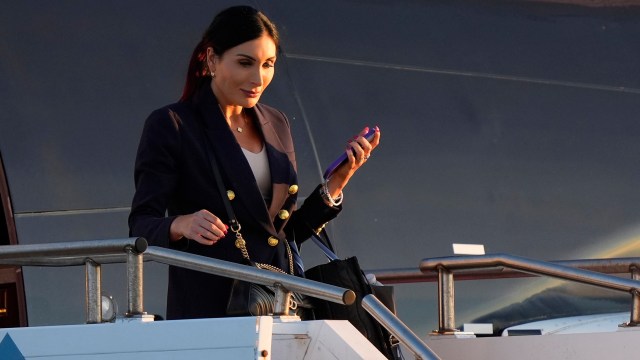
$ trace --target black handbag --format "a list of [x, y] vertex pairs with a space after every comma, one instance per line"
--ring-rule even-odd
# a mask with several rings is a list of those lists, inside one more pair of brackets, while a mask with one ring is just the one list
[[[258, 316], [273, 315], [275, 302], [275, 287], [256, 284], [235, 279], [232, 285], [232, 288], [226, 311], [228, 316]], [[305, 297], [292, 291], [289, 306], [289, 313], [286, 315], [294, 315], [299, 316], [302, 320], [313, 319], [312, 311], [312, 307], [308, 297]]]
[[[273, 315], [275, 306], [275, 287], [257, 284], [234, 279], [232, 285], [225, 315], [232, 316], [264, 316]], [[235, 216], [234, 212], [223, 186], [223, 182], [213, 149], [206, 138], [204, 138], [210, 150], [208, 156], [216, 182], [217, 187], [224, 204], [230, 224], [230, 230], [236, 234], [235, 246], [241, 251], [243, 257], [249, 265], [268, 270], [286, 274], [284, 270], [271, 265], [254, 262], [250, 259], [246, 243], [240, 232], [241, 227]], [[311, 306], [307, 298], [297, 293], [292, 292], [289, 304], [289, 315], [296, 315], [304, 319], [311, 318]], [[294, 275], [293, 258], [289, 243], [284, 241], [288, 258], [290, 275]]]
[[326, 243], [315, 232], [312, 239], [323, 251], [331, 262], [319, 265], [305, 271], [306, 278], [317, 281], [354, 290], [357, 300], [351, 305], [347, 306], [315, 298], [311, 300], [315, 319], [347, 320], [367, 338], [386, 357], [393, 360], [401, 358], [398, 341], [365, 310], [361, 305], [363, 297], [369, 294], [373, 294], [391, 311], [395, 314], [395, 302], [392, 286], [374, 285], [369, 283], [360, 267], [356, 257], [350, 257], [344, 260], [338, 259], [324, 230], [322, 230]]

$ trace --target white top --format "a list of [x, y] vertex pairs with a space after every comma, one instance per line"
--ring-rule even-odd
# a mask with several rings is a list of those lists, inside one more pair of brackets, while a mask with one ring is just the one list
[[271, 198], [272, 189], [270, 169], [265, 146], [263, 145], [261, 151], [258, 153], [254, 153], [243, 148], [241, 148], [251, 168], [261, 193], [264, 199], [267, 200]]

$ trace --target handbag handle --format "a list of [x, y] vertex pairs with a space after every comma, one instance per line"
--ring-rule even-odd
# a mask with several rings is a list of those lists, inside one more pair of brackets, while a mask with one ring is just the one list
[[326, 233], [326, 231], [324, 228], [320, 231], [322, 232], [328, 245], [326, 245], [320, 236], [313, 231], [312, 232], [312, 239], [317, 246], [322, 250], [327, 258], [331, 261], [339, 259], [333, 250], [332, 252], [333, 247]]

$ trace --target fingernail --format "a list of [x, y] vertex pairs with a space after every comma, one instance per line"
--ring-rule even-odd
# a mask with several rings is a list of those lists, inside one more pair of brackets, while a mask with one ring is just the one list
[[364, 128], [363, 133], [367, 133], [369, 131], [369, 127], [368, 126]]
[[376, 124], [375, 129], [375, 131], [378, 132], [381, 130], [379, 128]]

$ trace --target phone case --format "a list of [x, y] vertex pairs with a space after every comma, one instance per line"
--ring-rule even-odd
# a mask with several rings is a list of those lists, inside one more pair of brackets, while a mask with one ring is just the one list
[[[329, 178], [338, 167], [347, 161], [347, 156], [346, 152], [344, 152], [328, 166], [324, 173], [323, 177], [325, 180]], [[370, 128], [369, 130], [363, 137], [369, 141], [372, 140], [375, 134], [375, 128]]]

